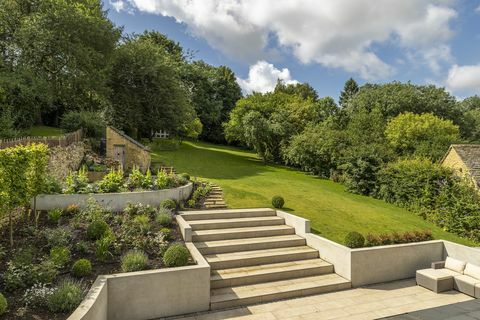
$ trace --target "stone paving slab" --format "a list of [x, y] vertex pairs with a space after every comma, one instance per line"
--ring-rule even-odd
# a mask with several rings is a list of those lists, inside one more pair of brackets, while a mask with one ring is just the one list
[[385, 318], [389, 320], [465, 320], [480, 319], [480, 301], [456, 291], [451, 291], [437, 294], [415, 284], [415, 279], [409, 279], [382, 284], [323, 294], [244, 307], [227, 310], [208, 312], [167, 319], [198, 320], [302, 320], [314, 319], [326, 320], [330, 319], [339, 320], [381, 319]]

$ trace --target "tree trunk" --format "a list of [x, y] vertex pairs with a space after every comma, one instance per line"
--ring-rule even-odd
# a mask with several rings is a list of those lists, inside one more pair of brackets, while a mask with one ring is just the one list
[[10, 210], [9, 213], [9, 217], [10, 233], [10, 245], [12, 249], [14, 244], [13, 241], [13, 223], [12, 214], [12, 210]]

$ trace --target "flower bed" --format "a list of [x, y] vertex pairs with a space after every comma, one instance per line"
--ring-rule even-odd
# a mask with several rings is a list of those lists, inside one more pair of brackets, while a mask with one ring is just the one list
[[[0, 270], [1, 276], [0, 290], [5, 296], [9, 305], [8, 310], [0, 319], [65, 319], [78, 305], [97, 276], [123, 272], [162, 268], [167, 265], [176, 266], [193, 263], [186, 248], [173, 245], [183, 242], [171, 209], [165, 208], [172, 205], [172, 201], [167, 201], [159, 208], [141, 204], [128, 205], [122, 212], [114, 213], [105, 209], [92, 199], [83, 210], [74, 205], [65, 210], [53, 210], [41, 216], [38, 227], [34, 227], [34, 220], [23, 219], [16, 223], [15, 244], [14, 249], [10, 250], [5, 234], [8, 230], [0, 230], [3, 234], [0, 243]], [[168, 253], [169, 250], [176, 250], [175, 254]]]

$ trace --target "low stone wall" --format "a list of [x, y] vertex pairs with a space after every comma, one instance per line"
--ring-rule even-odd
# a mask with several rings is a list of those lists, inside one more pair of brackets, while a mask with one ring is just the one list
[[47, 172], [55, 177], [58, 181], [64, 181], [70, 171], [74, 171], [78, 170], [80, 166], [85, 155], [85, 146], [83, 142], [77, 142], [72, 144], [65, 147], [53, 147], [49, 149], [49, 161], [48, 163]]
[[193, 183], [188, 184], [177, 188], [151, 191], [130, 192], [116, 193], [81, 194], [67, 194], [41, 195], [37, 196], [36, 205], [37, 210], [50, 210], [58, 208], [64, 209], [70, 205], [75, 204], [82, 208], [86, 206], [90, 197], [106, 208], [108, 208], [113, 211], [121, 211], [126, 207], [128, 203], [138, 203], [147, 204], [153, 206], [158, 206], [164, 199], [173, 199], [177, 201], [184, 201], [189, 198], [193, 190]]
[[139, 320], [152, 319], [196, 312], [208, 311], [210, 302], [210, 267], [192, 243], [187, 243], [186, 245], [197, 265], [181, 267], [117, 274], [99, 277], [90, 290], [86, 298], [67, 320]]
[[353, 249], [347, 247], [311, 233], [303, 231], [310, 228], [309, 220], [277, 210], [277, 215], [285, 218], [285, 223], [295, 228], [298, 234], [305, 237], [309, 246], [318, 250], [321, 258], [333, 264], [336, 273], [352, 282], [353, 287], [392, 281], [415, 277], [415, 271], [429, 267], [431, 262], [444, 260], [448, 256], [475, 264], [480, 266], [480, 249], [469, 247], [443, 240], [437, 240], [413, 243]]

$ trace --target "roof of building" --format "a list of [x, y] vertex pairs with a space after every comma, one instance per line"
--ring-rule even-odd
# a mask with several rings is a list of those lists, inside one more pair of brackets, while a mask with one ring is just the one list
[[108, 127], [113, 130], [115, 132], [120, 135], [127, 140], [140, 148], [144, 149], [145, 150], [149, 151], [149, 148], [145, 146], [139, 142], [129, 136], [122, 131], [111, 126]]
[[[447, 156], [453, 148], [464, 163], [473, 179], [480, 185], [480, 144], [452, 144], [447, 152]], [[442, 163], [445, 158], [442, 159]]]

